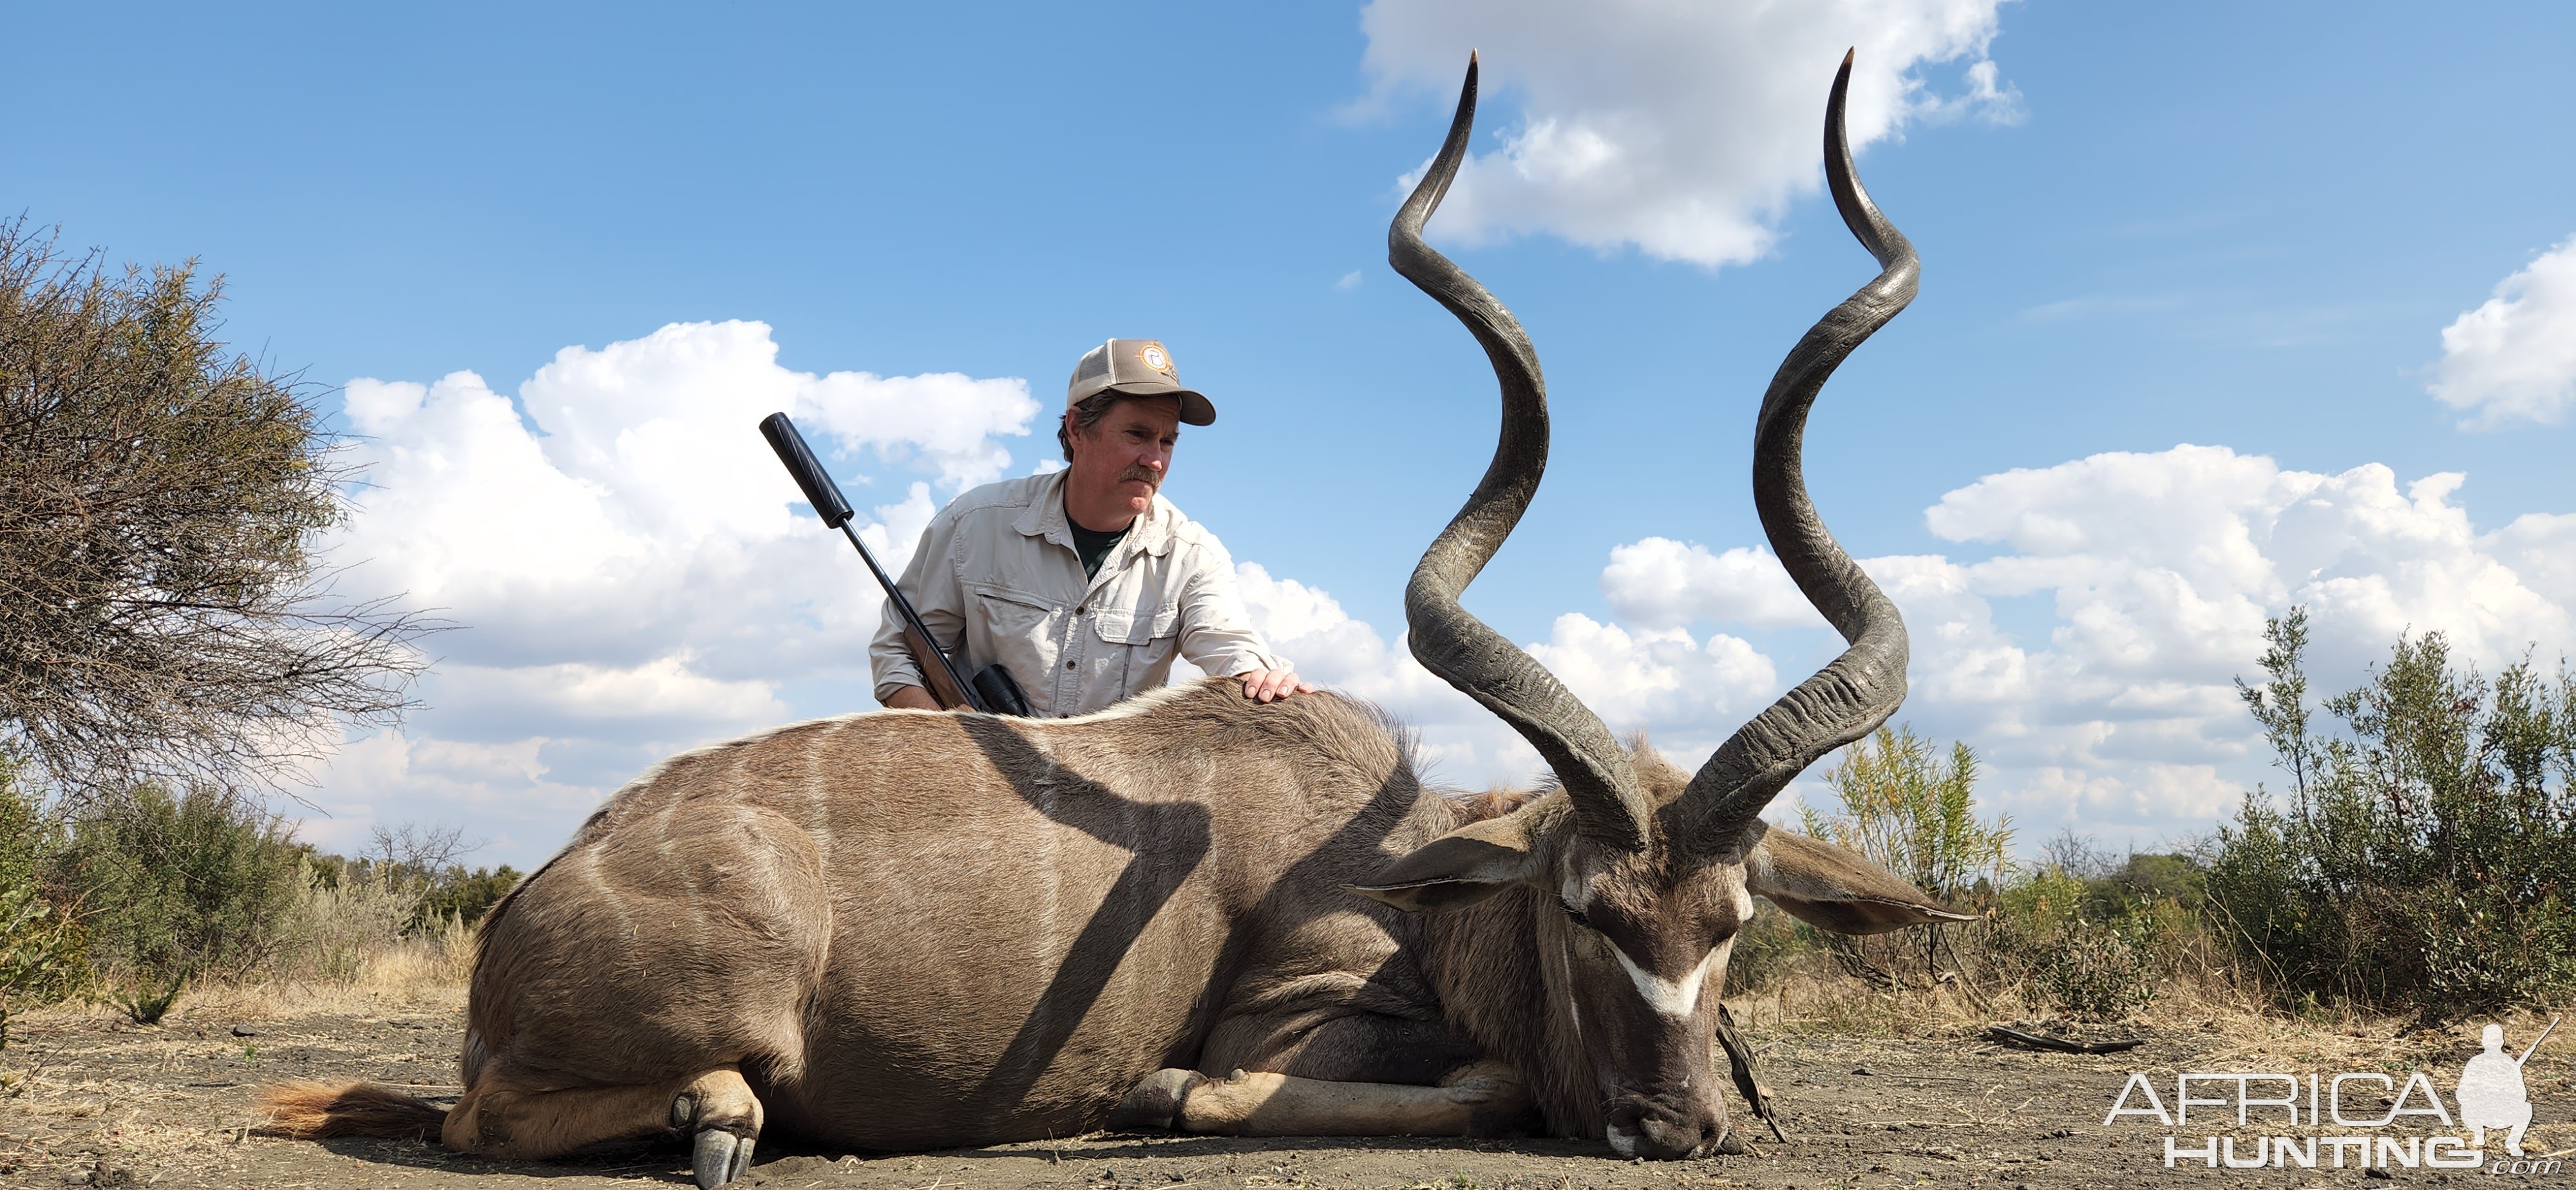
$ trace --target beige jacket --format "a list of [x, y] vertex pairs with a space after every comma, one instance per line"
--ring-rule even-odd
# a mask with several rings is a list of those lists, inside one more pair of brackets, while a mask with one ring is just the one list
[[[1167, 682], [1176, 655], [1211, 674], [1230, 676], [1258, 669], [1289, 669], [1290, 663], [1269, 652], [1240, 605], [1230, 556], [1214, 536], [1159, 495], [1086, 581], [1063, 509], [1062, 471], [984, 485], [959, 496], [932, 519], [898, 583], [934, 638], [950, 649], [964, 638], [963, 677], [997, 661], [1011, 672], [1037, 715], [1059, 717], [1090, 713]], [[925, 684], [902, 642], [900, 620], [889, 601], [869, 652], [877, 697], [883, 702], [899, 686]]]

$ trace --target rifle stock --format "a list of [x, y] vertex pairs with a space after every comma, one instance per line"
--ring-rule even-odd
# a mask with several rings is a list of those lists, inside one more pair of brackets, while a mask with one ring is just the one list
[[943, 710], [967, 709], [982, 710], [960, 684], [949, 660], [914, 622], [906, 622], [902, 630], [903, 643], [913, 657], [925, 680], [925, 687]]

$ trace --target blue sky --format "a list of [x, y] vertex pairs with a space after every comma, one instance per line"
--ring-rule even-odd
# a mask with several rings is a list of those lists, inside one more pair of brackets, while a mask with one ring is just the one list
[[[2554, 249], [2576, 235], [2575, 12], [2559, 5], [2090, 5], [1901, 0], [1754, 10], [1394, 1], [1354, 6], [443, 8], [435, 19], [340, 8], [22, 12], [1, 97], [15, 115], [0, 204], [118, 261], [198, 259], [227, 278], [233, 340], [334, 389], [385, 484], [340, 548], [353, 577], [449, 610], [426, 712], [317, 773], [315, 838], [356, 840], [370, 821], [459, 821], [514, 863], [543, 857], [592, 801], [659, 754], [778, 720], [869, 705], [851, 638], [874, 610], [859, 570], [739, 448], [629, 450], [654, 436], [711, 443], [764, 393], [822, 422], [857, 504], [925, 510], [969, 479], [1025, 472], [1053, 453], [1043, 422], [1079, 352], [1110, 334], [1161, 336], [1224, 417], [1185, 438], [1168, 494], [1261, 572], [1257, 610], [1308, 670], [1422, 721], [1447, 774], [1469, 784], [1525, 772], [1527, 754], [1395, 659], [1403, 574], [1485, 464], [1492, 383], [1466, 334], [1382, 263], [1398, 182], [1435, 148], [1468, 47], [1485, 53], [1482, 161], [1433, 232], [1528, 324], [1550, 374], [1557, 448], [1538, 506], [1468, 604], [1557, 665], [1618, 726], [1646, 726], [1687, 761], [1827, 654], [1826, 633], [1763, 588], [1744, 476], [1751, 413], [1773, 366], [1806, 324], [1873, 271], [1814, 187], [1815, 125], [1840, 47], [1857, 42], [1881, 86], [1863, 177], [1925, 257], [1923, 296], [1844, 370], [1819, 406], [1808, 471], [1829, 521], [1857, 557], [1894, 559], [1919, 656], [1908, 720], [1989, 755], [1988, 800], [2038, 838], [2068, 822], [2118, 843], [2190, 832], [2262, 768], [2224, 682], [2254, 668], [2248, 633], [2293, 601], [2319, 606], [2321, 685], [2349, 686], [2405, 625], [2452, 630], [2489, 669], [2537, 642], [2544, 662], [2576, 645], [2576, 503], [2564, 478], [2576, 300]], [[919, 519], [884, 511], [881, 536], [899, 554]], [[766, 332], [672, 331], [741, 319]]]

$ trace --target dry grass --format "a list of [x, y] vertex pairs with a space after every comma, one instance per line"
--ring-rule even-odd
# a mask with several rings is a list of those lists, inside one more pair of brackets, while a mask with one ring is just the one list
[[[93, 1134], [148, 1159], [186, 1136], [186, 1147], [204, 1148], [206, 1128], [149, 1128], [136, 1125], [154, 1105], [184, 1093], [169, 1085], [166, 1075], [188, 1064], [255, 1072], [272, 1027], [317, 1017], [379, 1018], [394, 1014], [448, 1016], [462, 1008], [473, 955], [472, 930], [454, 921], [406, 936], [379, 902], [317, 888], [304, 903], [304, 929], [252, 979], [192, 984], [158, 1026], [135, 1025], [104, 999], [92, 999], [29, 1012], [15, 1019], [21, 1040], [0, 1054], [0, 1105], [41, 1131]], [[79, 1038], [77, 1065], [62, 1060], [64, 1038]], [[235, 1037], [236, 1025], [253, 1030], [258, 1036]]]
[[[2455, 1076], [2458, 1064], [2479, 1049], [2482, 1026], [2499, 1023], [2512, 1047], [2529, 1045], [2557, 1012], [2535, 1007], [2430, 1026], [2417, 1017], [2344, 1007], [2285, 1014], [2266, 996], [2215, 969], [2168, 978], [2154, 1002], [2115, 1021], [2087, 1023], [2063, 1020], [2010, 987], [1981, 993], [1954, 984], [1892, 992], [1834, 972], [1800, 970], [1729, 1001], [1739, 1021], [1752, 1033], [1902, 1040], [1975, 1037], [1988, 1025], [2035, 1021], [2044, 1031], [2086, 1039], [2114, 1036], [2190, 1037], [2208, 1044], [2201, 1069], [2344, 1072], [2439, 1070]], [[2551, 1060], [2556, 1049], [2576, 1055], [2576, 1021], [2567, 1021], [2532, 1062], [2535, 1086], [2545, 1068], [2554, 1079], [2576, 1063]]]
[[[274, 980], [206, 985], [192, 989], [157, 1026], [135, 1025], [115, 1008], [95, 1002], [42, 1009], [22, 1017], [21, 1040], [0, 1055], [0, 1172], [80, 1172], [92, 1158], [136, 1171], [182, 1167], [258, 1172], [244, 1144], [253, 1119], [244, 1088], [309, 1069], [391, 1073], [420, 1093], [453, 1093], [460, 1088], [426, 1082], [454, 1080], [453, 1023], [462, 1011], [470, 943], [460, 929], [385, 948], [363, 958], [346, 981]], [[256, 1034], [236, 1037], [236, 1026]]]
[[[310, 1072], [394, 1082], [422, 1095], [454, 1094], [454, 1030], [460, 1022], [470, 938], [461, 930], [374, 952], [346, 981], [273, 980], [207, 987], [190, 994], [160, 1027], [135, 1026], [110, 1008], [66, 1007], [30, 1014], [25, 1043], [0, 1056], [11, 1082], [0, 1090], [0, 1133], [68, 1157], [84, 1150], [131, 1168], [239, 1169], [257, 1185], [260, 1153], [244, 1133], [258, 1122], [249, 1106], [249, 1087]], [[2426, 1030], [2402, 1018], [2356, 1013], [2282, 1014], [2221, 978], [2171, 982], [2154, 1004], [2115, 1023], [2056, 1026], [2080, 1035], [2143, 1034], [2188, 1044], [2157, 1061], [2128, 1054], [2099, 1059], [2030, 1054], [2040, 1064], [2166, 1071], [2187, 1050], [2190, 1070], [2425, 1071], [2447, 1092], [2485, 1020]], [[2007, 993], [1972, 997], [1956, 985], [1888, 992], [1831, 972], [1790, 976], [1730, 1002], [1754, 1041], [1828, 1046], [1848, 1060], [1920, 1064], [1973, 1048], [1966, 1043], [1985, 1025], [2015, 1019], [2026, 1007]], [[2556, 1038], [2531, 1064], [2534, 1097], [2562, 1103], [2572, 1066], [2554, 1052], [2576, 1040]], [[2548, 1016], [2527, 1011], [2498, 1019], [2516, 1045], [2528, 1044]], [[2532, 1152], [2554, 1152], [2576, 1141], [2576, 1127], [2552, 1125], [2533, 1130]], [[17, 1172], [58, 1171], [51, 1163], [19, 1165]], [[234, 1037], [235, 1024], [251, 1025], [258, 1037]], [[1802, 1098], [1800, 1110], [1823, 1110]]]
[[420, 889], [355, 878], [345, 871], [331, 884], [308, 879], [290, 915], [281, 945], [260, 965], [259, 976], [267, 982], [370, 986], [441, 980], [461, 982], [471, 961], [471, 929], [451, 919], [434, 922], [426, 930], [411, 927], [421, 902]]

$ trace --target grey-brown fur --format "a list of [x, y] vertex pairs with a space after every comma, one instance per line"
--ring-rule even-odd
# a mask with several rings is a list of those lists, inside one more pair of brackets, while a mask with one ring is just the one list
[[[1605, 1096], [1565, 1006], [1577, 973], [1560, 960], [1572, 928], [1548, 891], [1522, 886], [1448, 913], [1407, 914], [1345, 891], [1458, 827], [1507, 815], [1558, 836], [1565, 794], [1465, 797], [1422, 785], [1401, 732], [1370, 707], [1330, 694], [1259, 706], [1222, 678], [1157, 694], [1095, 717], [1053, 722], [894, 711], [821, 720], [682, 755], [613, 797], [557, 856], [493, 911], [473, 978], [466, 1081], [562, 1086], [647, 1084], [737, 1064], [767, 1111], [767, 1128], [855, 1149], [928, 1149], [1094, 1131], [1138, 1078], [1165, 1067], [1262, 1070], [1335, 1081], [1427, 1084], [1482, 1056], [1503, 1059], [1528, 1076], [1546, 1132], [1602, 1136]], [[1664, 791], [1685, 778], [1646, 751], [1639, 768]], [[1710, 913], [1716, 894], [1704, 888], [1685, 911]], [[1616, 982], [1586, 996], [1614, 1003], [1628, 993]]]
[[[1834, 365], [1912, 297], [1914, 253], [1859, 189], [1840, 130], [1849, 59], [1828, 103], [1827, 171], [1838, 205], [1884, 271], [1803, 338], [1766, 396], [1754, 439], [1756, 500], [1775, 553], [1850, 646], [1686, 775], [1646, 747], [1620, 748], [1597, 717], [1530, 657], [1457, 605], [1533, 497], [1546, 459], [1547, 408], [1534, 348], [1507, 310], [1420, 234], [1464, 156], [1474, 108], [1474, 63], [1447, 141], [1389, 231], [1391, 262], [1459, 317], [1485, 347], [1502, 389], [1504, 423], [1492, 467], [1417, 567], [1405, 604], [1416, 657], [1529, 738], [1563, 782], [1548, 793], [1467, 798], [1423, 787], [1400, 732], [1371, 709], [1329, 693], [1254, 705], [1224, 678], [1150, 695], [1082, 720], [1037, 721], [899, 711], [805, 723], [675, 758], [618, 794], [489, 917], [472, 985], [463, 1100], [442, 1121], [449, 1146], [529, 1157], [668, 1128], [692, 1136], [702, 1186], [740, 1177], [764, 1129], [850, 1149], [926, 1148], [1070, 1135], [1110, 1122], [1225, 1132], [1476, 1132], [1521, 1127], [1606, 1139], [1623, 1155], [1682, 1158], [1725, 1148], [1727, 1115], [1714, 1040], [1725, 962], [1756, 894], [1819, 926], [1862, 934], [1956, 916], [1859, 855], [1762, 825], [1758, 812], [1800, 768], [1886, 719], [1903, 698], [1906, 635], [1895, 608], [1833, 542], [1805, 493], [1799, 449], [1808, 410]], [[332, 1088], [272, 1093], [281, 1129], [316, 1135], [341, 1122]]]
[[860, 1148], [915, 1148], [1060, 1135], [1095, 1129], [1135, 1079], [1164, 1066], [1339, 1074], [1354, 1056], [1297, 1053], [1297, 1020], [1371, 1012], [1418, 1026], [1426, 1050], [1382, 1055], [1390, 1081], [1430, 1082], [1474, 1053], [1440, 1037], [1446, 1017], [1422, 948], [1444, 919], [1412, 917], [1341, 891], [1468, 818], [1477, 803], [1422, 788], [1401, 737], [1373, 710], [1330, 694], [1258, 706], [1220, 679], [1079, 721], [1045, 723], [900, 711], [822, 720], [683, 755], [614, 797], [556, 858], [495, 909], [473, 979], [469, 1049], [491, 1055], [467, 1076], [563, 1084], [641, 1083], [738, 1061], [777, 1127]]

